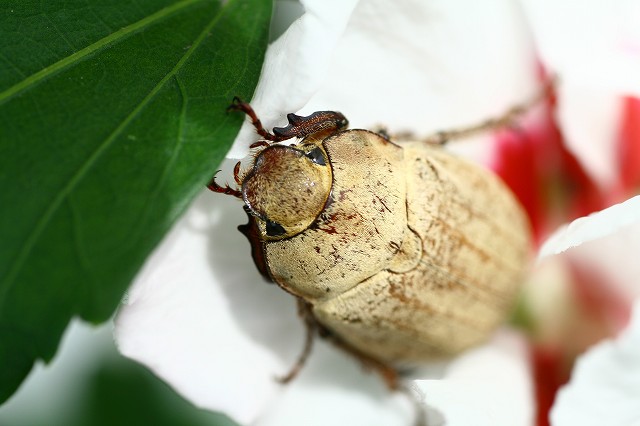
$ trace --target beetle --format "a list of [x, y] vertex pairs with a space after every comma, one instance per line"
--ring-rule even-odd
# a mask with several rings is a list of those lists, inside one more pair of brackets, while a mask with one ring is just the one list
[[[307, 328], [306, 344], [297, 364], [281, 381], [289, 381], [297, 374], [309, 354], [315, 334], [320, 334], [359, 358], [363, 363], [380, 371], [390, 388], [398, 387], [398, 371], [425, 361], [450, 357], [484, 341], [511, 313], [528, 261], [532, 233], [525, 212], [505, 184], [484, 168], [449, 153], [441, 147], [449, 139], [506, 124], [528, 107], [518, 105], [500, 118], [465, 129], [439, 133], [426, 141], [398, 142], [381, 133], [358, 129], [348, 129], [348, 121], [340, 112], [320, 111], [305, 117], [288, 114], [288, 126], [266, 131], [250, 105], [235, 97], [229, 109], [246, 113], [262, 140], [251, 145], [257, 151], [245, 173], [239, 161], [233, 170], [237, 188], [218, 184], [214, 176], [207, 188], [241, 199], [250, 222], [238, 228], [250, 240], [254, 262], [262, 274], [298, 299], [300, 314]], [[286, 145], [278, 143], [297, 137], [297, 143]]]

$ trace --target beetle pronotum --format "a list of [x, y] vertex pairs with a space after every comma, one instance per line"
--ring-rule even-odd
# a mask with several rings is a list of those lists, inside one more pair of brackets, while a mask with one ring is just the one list
[[[381, 373], [390, 387], [397, 387], [397, 369], [427, 360], [450, 356], [485, 340], [510, 312], [526, 265], [530, 246], [530, 230], [526, 215], [507, 187], [491, 173], [474, 164], [447, 153], [441, 146], [450, 139], [508, 124], [535, 100], [509, 110], [504, 116], [464, 129], [438, 133], [425, 141], [396, 143], [383, 135], [365, 130], [346, 130], [348, 122], [340, 112], [320, 111], [306, 117], [288, 114], [289, 126], [266, 131], [250, 106], [236, 98], [229, 109], [247, 113], [262, 140], [250, 146], [259, 149], [246, 173], [241, 173], [239, 161], [233, 172], [237, 187], [219, 186], [213, 178], [207, 188], [242, 199], [250, 223], [239, 227], [251, 242], [253, 258], [261, 273], [297, 298], [307, 330], [306, 346], [297, 364], [282, 380], [287, 381], [295, 376], [309, 353], [315, 333], [327, 337]], [[301, 138], [295, 145], [276, 144], [292, 138]]]

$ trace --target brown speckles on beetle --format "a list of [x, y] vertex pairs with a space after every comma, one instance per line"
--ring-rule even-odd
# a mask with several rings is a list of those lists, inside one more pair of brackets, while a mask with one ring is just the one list
[[[259, 264], [280, 287], [304, 300], [323, 334], [334, 336], [346, 347], [383, 365], [401, 366], [456, 353], [481, 342], [504, 320], [512, 306], [526, 262], [530, 237], [526, 217], [512, 195], [497, 178], [477, 166], [450, 155], [439, 147], [417, 142], [396, 144], [375, 133], [364, 130], [343, 130], [347, 120], [323, 123], [321, 117], [344, 118], [341, 114], [325, 112], [307, 117], [289, 116], [290, 125], [277, 131], [305, 138], [292, 146], [260, 145], [253, 167], [237, 180], [243, 184], [241, 193], [252, 224], [246, 228]], [[236, 196], [241, 192], [211, 183], [210, 189]], [[258, 132], [270, 140], [280, 138], [259, 127]], [[243, 104], [237, 108], [251, 114], [250, 106]]]

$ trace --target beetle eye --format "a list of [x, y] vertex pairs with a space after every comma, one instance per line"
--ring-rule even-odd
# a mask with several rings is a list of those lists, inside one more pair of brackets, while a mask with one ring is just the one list
[[284, 235], [286, 232], [284, 228], [279, 224], [278, 223], [267, 220], [266, 223], [266, 234], [269, 236], [274, 237]]
[[321, 150], [318, 146], [312, 150], [306, 153], [305, 152], [305, 156], [309, 158], [313, 162], [316, 164], [321, 165], [326, 165], [325, 159], [324, 158], [322, 148]]

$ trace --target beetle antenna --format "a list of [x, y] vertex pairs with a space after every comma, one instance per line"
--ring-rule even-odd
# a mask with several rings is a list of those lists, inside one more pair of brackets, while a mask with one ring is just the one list
[[[318, 133], [333, 133], [347, 128], [349, 122], [342, 113], [334, 111], [317, 111], [307, 116], [299, 116], [293, 113], [287, 114], [287, 119], [289, 124], [285, 127], [273, 127], [273, 133], [266, 130], [259, 119], [251, 106], [236, 96], [231, 104], [226, 111], [241, 111], [248, 115], [258, 134], [268, 141], [275, 142], [279, 142], [294, 138], [301, 138]], [[265, 145], [269, 145], [265, 141], [261, 141], [250, 146], [251, 148]]]
[[516, 120], [527, 112], [535, 105], [545, 99], [552, 98], [557, 80], [556, 76], [546, 80], [542, 87], [535, 96], [522, 103], [509, 108], [505, 113], [498, 117], [488, 119], [480, 123], [466, 127], [440, 131], [422, 140], [428, 144], [443, 145], [452, 140], [464, 138], [479, 133], [486, 131], [509, 127], [513, 127]]
[[219, 169], [214, 175], [211, 180], [207, 185], [207, 188], [212, 191], [218, 193], [222, 193], [226, 195], [231, 195], [237, 198], [242, 199], [242, 193], [240, 190], [231, 188], [227, 183], [224, 187], [220, 185], [215, 181], [217, 173], [221, 171]]

